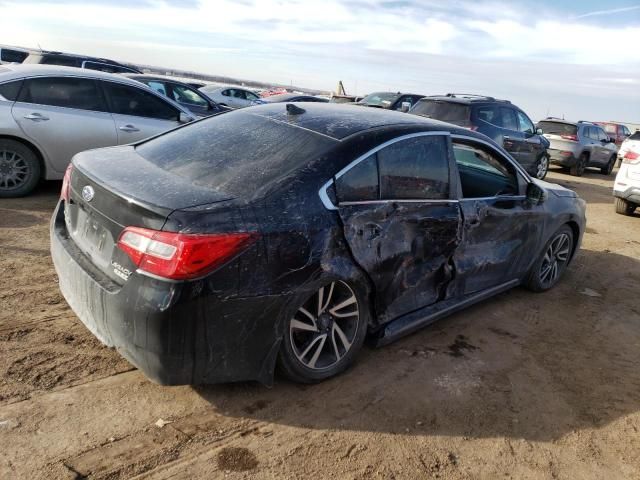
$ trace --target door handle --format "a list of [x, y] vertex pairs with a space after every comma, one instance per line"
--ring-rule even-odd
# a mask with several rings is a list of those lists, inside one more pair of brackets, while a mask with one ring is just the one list
[[50, 119], [49, 118], [39, 113], [35, 112], [24, 116], [24, 118], [29, 120], [36, 121], [47, 121]]
[[119, 130], [126, 132], [139, 132], [140, 130], [134, 126], [129, 124], [127, 125], [126, 125], [119, 127]]
[[510, 136], [506, 135], [504, 135], [503, 138], [503, 140], [510, 140], [511, 138]]

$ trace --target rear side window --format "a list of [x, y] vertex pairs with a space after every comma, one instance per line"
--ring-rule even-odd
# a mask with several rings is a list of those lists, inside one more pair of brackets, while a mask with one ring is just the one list
[[494, 106], [482, 106], [478, 107], [477, 106], [476, 115], [477, 120], [486, 122], [495, 126], [501, 126], [502, 124], [498, 108]]
[[469, 123], [470, 117], [470, 109], [468, 105], [452, 102], [422, 99], [415, 104], [410, 113], [412, 113], [426, 116], [430, 118], [460, 125]]
[[446, 138], [439, 136], [424, 136], [397, 142], [380, 150], [358, 164], [336, 179], [336, 190], [339, 201], [395, 200], [446, 199], [449, 195], [449, 170]]
[[615, 136], [617, 132], [617, 125], [613, 124], [604, 124], [603, 126], [605, 131], [611, 135]]
[[13, 63], [21, 63], [25, 60], [29, 53], [11, 49], [0, 49], [0, 60], [4, 62]]
[[107, 111], [102, 95], [98, 89], [95, 80], [89, 79], [66, 77], [43, 77], [41, 78], [33, 78], [25, 80], [18, 99], [20, 102], [84, 110], [99, 111]]
[[337, 178], [335, 183], [338, 200], [339, 202], [379, 200], [379, 192], [379, 182], [377, 161], [376, 154], [373, 154], [356, 165], [343, 175]]
[[11, 101], [16, 101], [22, 84], [22, 79], [17, 81], [9, 82], [8, 83], [0, 84], [0, 97], [6, 100]]
[[499, 108], [502, 121], [502, 127], [509, 130], [514, 131], [519, 131], [519, 127], [518, 122], [515, 111], [510, 108], [503, 107]]
[[380, 185], [381, 199], [448, 199], [448, 185], [449, 175], [447, 147], [444, 137], [439, 136], [418, 137], [395, 143], [377, 152], [378, 158]]
[[112, 112], [118, 114], [166, 120], [178, 121], [179, 117], [179, 111], [153, 94], [136, 87], [108, 82], [102, 82], [110, 102]]
[[542, 121], [538, 123], [538, 127], [542, 129], [543, 133], [547, 134], [560, 135], [577, 135], [577, 126], [575, 125], [565, 123], [548, 121]]

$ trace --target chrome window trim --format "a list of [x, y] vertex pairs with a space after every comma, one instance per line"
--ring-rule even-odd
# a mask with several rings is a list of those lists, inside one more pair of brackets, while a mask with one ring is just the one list
[[470, 201], [485, 201], [489, 200], [516, 201], [524, 200], [527, 198], [526, 195], [497, 195], [499, 196], [483, 197], [460, 198], [459, 202]]
[[[327, 193], [327, 189], [333, 184], [334, 180], [342, 176], [365, 159], [384, 148], [397, 142], [413, 138], [428, 136], [441, 136], [446, 138], [451, 136], [451, 132], [447, 131], [424, 131], [403, 135], [387, 141], [371, 149], [351, 162], [337, 173], [320, 188], [318, 194], [324, 206], [328, 210], [337, 210], [337, 206], [332, 203]], [[402, 201], [407, 202], [408, 200], [376, 200], [370, 202], [398, 202]], [[422, 202], [431, 201], [429, 200], [415, 200]], [[353, 202], [348, 202], [352, 204]]]

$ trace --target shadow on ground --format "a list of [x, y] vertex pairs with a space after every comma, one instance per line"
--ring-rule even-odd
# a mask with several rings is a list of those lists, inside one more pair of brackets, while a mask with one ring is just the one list
[[278, 379], [273, 389], [251, 384], [194, 387], [220, 413], [234, 417], [245, 417], [303, 428], [390, 432], [482, 438], [503, 436], [531, 440], [557, 439], [575, 430], [597, 428], [636, 412], [640, 407], [640, 349], [640, 307], [636, 300], [640, 285], [640, 261], [625, 256], [582, 250], [561, 283], [550, 292], [535, 294], [522, 289], [516, 289], [448, 318], [390, 346], [377, 350], [364, 350], [356, 366], [342, 376], [318, 385], [301, 386]]

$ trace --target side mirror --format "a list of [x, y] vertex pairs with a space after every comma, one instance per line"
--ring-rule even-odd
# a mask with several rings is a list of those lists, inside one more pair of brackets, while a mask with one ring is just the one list
[[183, 112], [181, 112], [179, 116], [179, 123], [184, 124], [194, 121], [194, 118], [187, 114]]
[[405, 113], [409, 112], [409, 111], [411, 107], [411, 103], [409, 102], [402, 102], [400, 111]]
[[529, 201], [534, 205], [538, 205], [544, 202], [546, 198], [546, 193], [544, 189], [539, 186], [535, 183], [532, 182], [528, 184], [526, 191], [526, 196]]
[[538, 127], [537, 129], [536, 127], [536, 134], [539, 135], [543, 135], [543, 131], [542, 129]]

